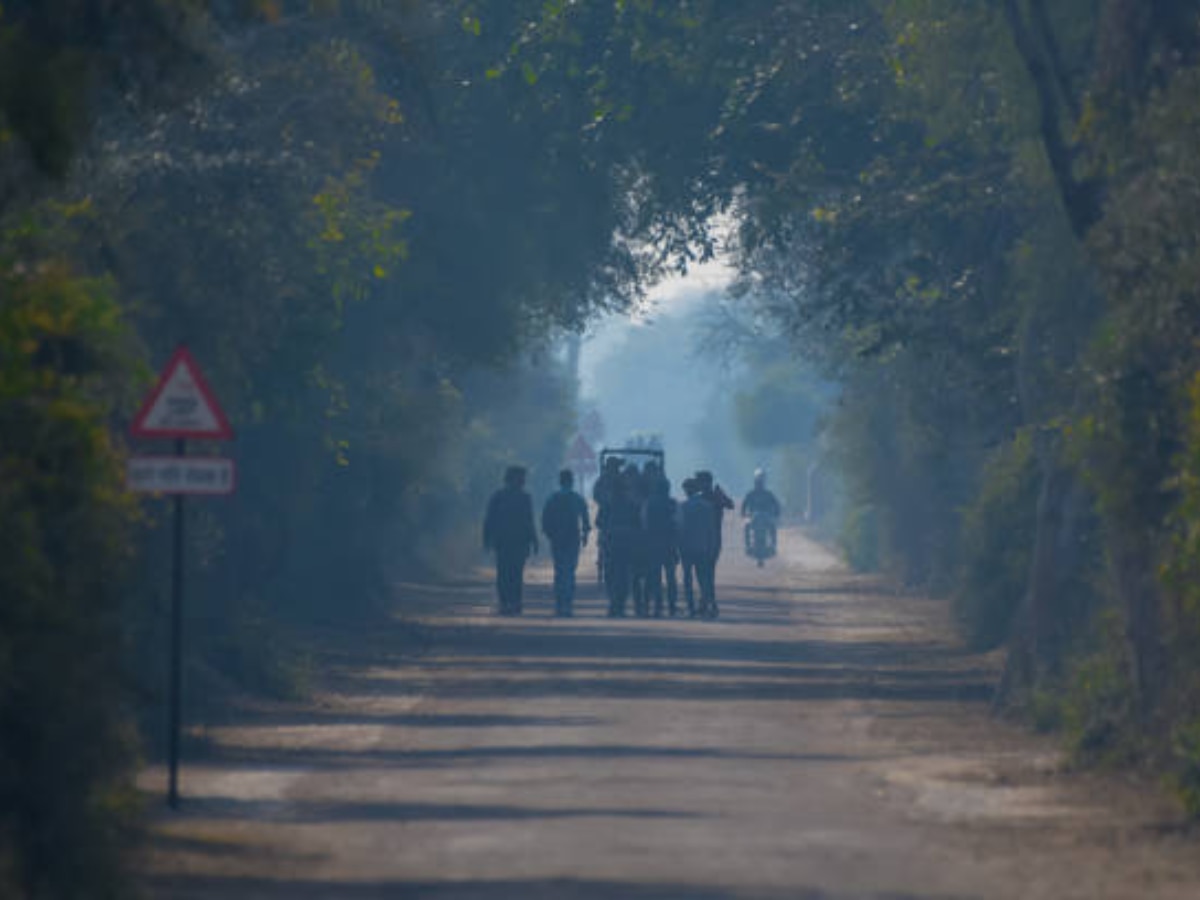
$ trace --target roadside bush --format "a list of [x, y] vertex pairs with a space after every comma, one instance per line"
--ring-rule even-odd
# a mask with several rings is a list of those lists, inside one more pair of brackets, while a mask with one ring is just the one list
[[998, 451], [985, 467], [979, 496], [964, 513], [962, 522], [961, 569], [954, 595], [955, 612], [971, 649], [986, 651], [1002, 645], [1009, 637], [1014, 616], [1021, 602], [1030, 570], [1038, 484], [1038, 476], [1028, 435], [1022, 435]]
[[878, 520], [878, 512], [873, 505], [855, 505], [847, 511], [842, 527], [838, 543], [847, 562], [857, 572], [870, 573], [879, 571], [881, 563], [880, 532]]
[[1188, 385], [1183, 416], [1185, 431], [1184, 445], [1176, 460], [1177, 472], [1172, 485], [1178, 492], [1178, 501], [1171, 517], [1172, 536], [1161, 573], [1166, 591], [1165, 616], [1173, 669], [1169, 707], [1178, 723], [1172, 731], [1171, 747], [1174, 771], [1170, 778], [1173, 789], [1191, 817], [1200, 818], [1200, 375], [1194, 375]]
[[[122, 680], [121, 579], [129, 548], [128, 533], [134, 510], [122, 492], [120, 458], [109, 437], [105, 422], [113, 403], [112, 386], [124, 383], [118, 364], [121, 324], [105, 283], [80, 278], [64, 265], [32, 263], [33, 250], [19, 258], [0, 259], [0, 759], [0, 894], [7, 898], [115, 898], [128, 896], [120, 881], [120, 857], [135, 806], [131, 780], [135, 744], [123, 712], [127, 698]], [[11, 252], [24, 241], [9, 234], [2, 245]]]
[[1175, 760], [1175, 771], [1169, 780], [1174, 791], [1188, 815], [1194, 819], [1200, 819], [1200, 720], [1194, 720], [1184, 725], [1178, 726], [1174, 731], [1172, 744]]
[[1143, 753], [1137, 719], [1136, 692], [1130, 676], [1131, 668], [1127, 646], [1123, 637], [1122, 618], [1116, 610], [1110, 610], [1098, 617], [1094, 650], [1070, 668], [1062, 703], [1063, 724], [1068, 748], [1074, 758], [1083, 764], [1117, 765], [1131, 763]]

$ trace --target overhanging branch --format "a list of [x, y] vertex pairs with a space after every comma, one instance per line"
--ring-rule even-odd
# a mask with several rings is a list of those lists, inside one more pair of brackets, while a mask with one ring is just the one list
[[1062, 131], [1063, 114], [1060, 104], [1058, 87], [1051, 67], [1041, 50], [1022, 12], [1018, 0], [1002, 0], [1002, 4], [1014, 43], [1032, 80], [1039, 102], [1041, 139], [1054, 179], [1074, 233], [1082, 240], [1099, 218], [1099, 206], [1092, 184], [1076, 179], [1073, 169], [1073, 153]]

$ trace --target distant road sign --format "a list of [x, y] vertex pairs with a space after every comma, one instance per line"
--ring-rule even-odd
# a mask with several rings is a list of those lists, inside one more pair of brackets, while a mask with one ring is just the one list
[[597, 473], [597, 456], [595, 451], [588, 441], [581, 434], [573, 442], [568, 451], [566, 461], [568, 466], [583, 477], [589, 477]]
[[209, 457], [140, 456], [129, 459], [127, 469], [127, 487], [134, 492], [179, 495], [226, 495], [234, 492], [236, 484], [236, 471], [233, 459]]
[[578, 461], [584, 462], [596, 460], [596, 453], [589, 442], [582, 436], [578, 436], [572, 444], [568, 452], [568, 459], [573, 462]]
[[593, 445], [601, 443], [604, 438], [606, 430], [604, 421], [598, 410], [592, 408], [587, 411], [579, 425], [579, 430], [581, 437]]
[[229, 440], [233, 438], [232, 429], [192, 355], [186, 347], [180, 346], [165, 367], [157, 383], [134, 420], [131, 430], [135, 438], [147, 438]]

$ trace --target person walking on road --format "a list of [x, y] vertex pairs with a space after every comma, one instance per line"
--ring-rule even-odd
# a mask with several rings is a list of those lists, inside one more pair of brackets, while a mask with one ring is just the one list
[[[682, 562], [684, 594], [689, 616], [716, 617], [715, 586], [714, 582], [716, 558], [719, 549], [718, 516], [713, 504], [703, 495], [699, 480], [692, 478], [684, 481], [684, 490], [687, 498], [679, 510], [679, 551]], [[699, 603], [697, 606], [693, 585], [693, 579], [699, 590]]]
[[719, 557], [723, 542], [723, 524], [725, 512], [736, 508], [734, 501], [714, 481], [714, 477], [711, 471], [703, 470], [695, 473], [695, 478], [700, 494], [713, 506], [717, 527], [717, 556]]
[[695, 476], [700, 495], [712, 506], [715, 521], [716, 535], [716, 547], [711, 559], [712, 570], [711, 574], [712, 598], [710, 609], [711, 614], [714, 618], [718, 610], [715, 595], [715, 570], [721, 554], [723, 543], [723, 525], [725, 512], [735, 509], [736, 506], [732, 498], [727, 495], [719, 485], [715, 484], [711, 471], [698, 471]]
[[636, 535], [629, 541], [628, 562], [630, 595], [633, 601], [634, 613], [640, 618], [645, 618], [649, 615], [647, 584], [648, 580], [649, 558], [643, 519], [643, 511], [648, 495], [648, 482], [643, 472], [635, 464], [629, 463], [623, 474], [627, 494], [636, 510]]
[[597, 508], [595, 523], [598, 534], [596, 542], [597, 556], [597, 567], [600, 584], [604, 583], [607, 576], [608, 564], [606, 560], [608, 543], [607, 521], [608, 517], [608, 507], [616, 490], [616, 484], [620, 479], [623, 462], [619, 457], [611, 456], [605, 460], [602, 472], [593, 485], [592, 496]]
[[569, 617], [573, 614], [573, 605], [576, 582], [576, 574], [581, 548], [586, 546], [591, 528], [586, 502], [574, 489], [574, 474], [565, 468], [559, 475], [560, 489], [547, 500], [542, 510], [541, 527], [551, 545], [554, 567], [554, 590], [557, 615]]
[[525, 491], [526, 469], [515, 465], [506, 470], [503, 487], [492, 495], [488, 505], [483, 527], [483, 542], [485, 550], [494, 551], [496, 558], [496, 579], [500, 615], [514, 616], [521, 615], [524, 567], [529, 557], [539, 550], [531, 496]]
[[650, 495], [644, 507], [644, 525], [648, 563], [646, 577], [647, 604], [652, 604], [652, 614], [659, 619], [663, 616], [664, 579], [669, 616], [677, 616], [677, 594], [676, 567], [678, 559], [677, 503], [670, 496], [670, 482], [664, 477], [659, 477], [653, 484]]
[[609, 617], [623, 617], [626, 613], [626, 605], [633, 589], [642, 534], [641, 523], [641, 512], [628, 479], [622, 478], [616, 481], [610, 501], [605, 510], [605, 569], [604, 578], [609, 600]]

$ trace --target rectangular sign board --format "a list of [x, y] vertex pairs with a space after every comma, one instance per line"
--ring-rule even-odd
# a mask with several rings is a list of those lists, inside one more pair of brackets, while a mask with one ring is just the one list
[[204, 457], [140, 456], [130, 458], [127, 467], [127, 487], [134, 492], [145, 493], [205, 495], [227, 495], [234, 492], [236, 480], [235, 462], [229, 458]]

